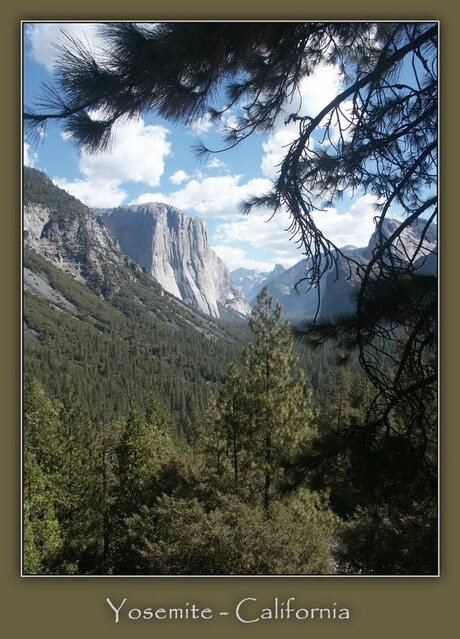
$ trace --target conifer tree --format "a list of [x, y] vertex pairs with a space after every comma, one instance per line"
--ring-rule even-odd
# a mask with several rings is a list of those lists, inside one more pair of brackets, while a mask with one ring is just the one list
[[240, 467], [244, 461], [241, 458], [244, 453], [245, 434], [244, 403], [244, 395], [242, 391], [240, 374], [236, 366], [232, 364], [229, 369], [229, 373], [226, 381], [225, 390], [225, 401], [222, 413], [222, 420], [229, 444], [229, 447], [233, 472], [233, 479], [235, 487], [238, 487], [240, 474]]
[[33, 453], [39, 465], [45, 473], [51, 473], [57, 467], [58, 445], [58, 410], [55, 403], [49, 399], [40, 383], [35, 379], [24, 389], [23, 408], [23, 419], [24, 451]]
[[204, 467], [201, 472], [207, 477], [213, 477], [212, 481], [219, 484], [226, 483], [230, 474], [229, 443], [226, 438], [225, 427], [223, 422], [224, 412], [215, 395], [212, 392], [208, 399], [207, 405], [205, 409], [194, 414], [189, 428], [193, 451], [197, 453], [203, 459]]
[[152, 396], [145, 418], [134, 402], [130, 403], [129, 414], [124, 426], [119, 445], [116, 450], [115, 474], [116, 482], [112, 507], [112, 534], [111, 550], [113, 571], [118, 574], [135, 574], [140, 571], [139, 558], [143, 530], [138, 524], [139, 513], [145, 513], [146, 519], [161, 492], [161, 470], [171, 460], [174, 450], [172, 438], [168, 431], [170, 426], [166, 412], [156, 399]]
[[100, 438], [94, 425], [73, 392], [68, 388], [59, 411], [59, 466], [54, 475], [54, 481], [59, 497], [57, 512], [65, 537], [62, 552], [62, 571], [83, 574], [93, 572], [100, 563], [102, 548], [102, 513], [100, 508], [96, 508], [95, 504], [99, 503], [102, 495], [101, 446]]
[[49, 399], [38, 381], [34, 380], [25, 388], [23, 405], [23, 569], [25, 574], [49, 574], [55, 572], [58, 552], [63, 545], [63, 536], [56, 512], [56, 504], [59, 498], [59, 492], [55, 486], [54, 475], [59, 465], [58, 442], [58, 410], [54, 402]]
[[27, 449], [24, 456], [23, 472], [24, 474], [23, 495], [23, 574], [52, 574], [57, 555], [63, 544], [63, 536], [55, 511], [53, 490], [49, 480], [38, 463], [34, 453]]
[[246, 413], [245, 436], [250, 442], [248, 453], [251, 463], [251, 473], [252, 491], [262, 492], [264, 507], [267, 511], [281, 479], [283, 462], [296, 453], [300, 445], [310, 438], [313, 432], [311, 425], [313, 414], [311, 406], [311, 392], [307, 388], [305, 376], [301, 370], [295, 370], [296, 358], [293, 352], [293, 341], [290, 327], [287, 321], [280, 323], [282, 309], [279, 303], [275, 304], [266, 287], [258, 295], [250, 325], [255, 339], [244, 351], [241, 378], [241, 392], [243, 397], [244, 407], [242, 412]]

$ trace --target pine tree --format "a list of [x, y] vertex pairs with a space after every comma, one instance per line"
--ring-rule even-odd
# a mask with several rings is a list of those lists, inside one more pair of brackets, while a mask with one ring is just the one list
[[55, 403], [48, 398], [42, 386], [34, 379], [24, 392], [23, 415], [24, 448], [23, 453], [23, 569], [26, 574], [51, 574], [56, 571], [57, 555], [63, 544], [63, 534], [57, 516], [56, 507], [60, 494], [55, 485], [55, 473], [59, 465], [58, 421], [59, 423], [58, 409]]
[[38, 463], [34, 453], [27, 449], [24, 456], [23, 471], [24, 475], [23, 492], [23, 570], [24, 574], [48, 574], [52, 573], [57, 560], [57, 556], [63, 544], [63, 534], [56, 516], [53, 489], [49, 480]]
[[24, 565], [46, 574], [84, 574], [96, 572], [100, 566], [102, 546], [102, 521], [101, 510], [96, 507], [102, 495], [100, 444], [96, 429], [72, 391], [68, 390], [62, 402], [50, 400], [38, 382], [34, 381], [26, 390], [24, 396]]
[[35, 379], [24, 389], [23, 413], [24, 451], [33, 453], [43, 472], [52, 473], [58, 464], [57, 460], [59, 443], [58, 426], [58, 409], [55, 403], [49, 399], [40, 383]]
[[62, 571], [83, 574], [94, 572], [100, 564], [102, 553], [102, 527], [103, 523], [101, 509], [95, 506], [100, 502], [102, 496], [101, 441], [94, 425], [73, 392], [67, 388], [59, 413], [59, 466], [54, 475], [54, 481], [59, 497], [57, 504], [57, 512], [65, 538], [62, 550]]
[[300, 444], [311, 438], [313, 431], [311, 425], [313, 414], [311, 406], [311, 392], [307, 387], [305, 376], [301, 370], [294, 370], [297, 359], [293, 352], [293, 341], [290, 327], [287, 321], [280, 323], [282, 309], [279, 303], [275, 304], [265, 286], [258, 296], [250, 323], [255, 340], [244, 350], [241, 377], [241, 405], [239, 412], [244, 420], [244, 436], [250, 466], [247, 471], [254, 493], [262, 492], [264, 508], [268, 510], [270, 503], [277, 491], [283, 472], [283, 463], [298, 451]]
[[230, 474], [231, 462], [229, 458], [229, 442], [227, 441], [223, 419], [224, 412], [215, 395], [211, 394], [208, 399], [207, 405], [205, 409], [194, 414], [189, 427], [189, 437], [192, 449], [203, 462], [202, 474], [219, 486], [228, 483], [228, 475]]
[[169, 432], [170, 422], [166, 411], [152, 395], [147, 412], [147, 416], [143, 417], [136, 404], [131, 400], [128, 416], [116, 452], [115, 472], [116, 483], [112, 505], [112, 515], [111, 519], [112, 537], [110, 546], [112, 571], [118, 574], [137, 574], [142, 571], [142, 542], [143, 530], [139, 523], [140, 513], [147, 519], [162, 491], [161, 473], [171, 460], [174, 453], [174, 444]]
[[235, 487], [238, 488], [240, 477], [240, 468], [244, 462], [244, 453], [245, 435], [245, 413], [243, 409], [244, 405], [244, 394], [242, 390], [241, 376], [236, 366], [232, 364], [229, 369], [229, 373], [226, 381], [224, 393], [224, 403], [221, 418], [223, 427], [227, 438], [233, 472], [233, 479]]

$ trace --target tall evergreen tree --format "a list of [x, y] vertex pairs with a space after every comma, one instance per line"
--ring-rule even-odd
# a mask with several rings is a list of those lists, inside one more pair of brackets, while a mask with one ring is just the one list
[[189, 430], [189, 437], [191, 441], [193, 451], [205, 461], [202, 470], [203, 475], [220, 486], [227, 484], [231, 466], [231, 461], [229, 457], [229, 448], [230, 444], [226, 435], [224, 421], [224, 411], [215, 395], [211, 394], [205, 409], [196, 413], [192, 418]]
[[63, 532], [57, 517], [56, 509], [60, 498], [60, 493], [55, 483], [55, 473], [59, 466], [59, 412], [55, 403], [48, 398], [42, 386], [34, 379], [24, 390], [23, 407], [23, 571], [28, 574], [49, 574], [56, 571], [58, 553], [63, 544]]
[[[276, 495], [283, 472], [283, 463], [299, 450], [300, 445], [305, 443], [313, 434], [311, 423], [313, 415], [311, 404], [311, 394], [302, 370], [295, 368], [297, 359], [293, 351], [293, 340], [289, 322], [280, 322], [282, 308], [279, 302], [275, 304], [265, 286], [259, 295], [249, 324], [255, 340], [244, 350], [240, 378], [232, 379], [232, 384], [238, 384], [241, 397], [237, 398], [240, 406], [236, 409], [236, 392], [232, 391], [234, 397], [227, 407], [227, 422], [231, 427], [230, 433], [235, 457], [242, 443], [245, 449], [245, 466], [239, 468], [238, 475], [243, 475], [247, 486], [254, 495], [262, 494], [264, 507], [268, 511], [272, 499]], [[240, 443], [235, 442], [235, 438], [240, 438]]]
[[137, 524], [133, 527], [133, 522], [138, 521], [139, 513], [145, 513], [146, 518], [162, 491], [161, 482], [161, 471], [172, 460], [175, 445], [169, 432], [170, 424], [166, 412], [157, 400], [152, 396], [146, 418], [142, 415], [135, 403], [131, 402], [128, 417], [124, 425], [119, 444], [116, 450], [115, 474], [116, 480], [112, 505], [112, 517], [111, 562], [112, 570], [118, 574], [135, 574], [142, 571], [140, 562], [142, 532]]
[[24, 390], [23, 405], [23, 423], [24, 451], [32, 453], [40, 466], [45, 473], [52, 473], [56, 468], [58, 464], [59, 432], [58, 422], [59, 418], [59, 411], [55, 402], [51, 401], [38, 381], [34, 378]]
[[57, 511], [65, 539], [62, 549], [62, 571], [83, 574], [90, 573], [100, 568], [102, 551], [102, 510], [94, 507], [102, 498], [101, 451], [101, 440], [96, 428], [72, 391], [68, 388], [60, 406], [59, 419], [59, 466], [54, 475], [54, 481], [60, 495]]
[[241, 468], [245, 461], [244, 454], [248, 447], [248, 424], [244, 408], [245, 397], [242, 385], [241, 376], [236, 366], [232, 364], [229, 369], [224, 391], [223, 403], [221, 419], [228, 444], [227, 444], [233, 470], [233, 479], [235, 487], [239, 486]]
[[26, 450], [24, 455], [23, 472], [23, 574], [52, 574], [57, 563], [57, 557], [63, 545], [63, 533], [57, 518], [55, 508], [55, 494], [49, 477], [44, 473], [32, 451]]

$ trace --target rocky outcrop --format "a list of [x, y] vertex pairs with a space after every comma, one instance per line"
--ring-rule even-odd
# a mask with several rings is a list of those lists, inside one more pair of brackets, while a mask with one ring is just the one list
[[121, 263], [123, 259], [121, 255], [116, 241], [101, 219], [96, 217], [89, 211], [72, 216], [57, 215], [47, 207], [37, 204], [28, 204], [24, 206], [23, 222], [24, 236], [24, 245], [30, 248], [62, 270], [70, 274], [79, 281], [85, 281], [90, 273], [102, 276], [102, 267], [107, 261]]
[[242, 315], [248, 315], [250, 308], [233, 284], [228, 269], [213, 250], [208, 246], [205, 220], [198, 217], [188, 214], [166, 204], [158, 203], [149, 203], [141, 205], [123, 206], [101, 212], [101, 216], [116, 238], [122, 251], [147, 270], [166, 290], [187, 303], [214, 317], [221, 316], [221, 307]]
[[268, 288], [271, 295], [283, 305], [283, 315], [294, 322], [304, 319], [315, 314], [318, 301], [317, 291], [312, 289], [308, 291], [308, 284], [305, 280], [306, 264], [306, 260], [302, 260], [290, 268], [286, 270], [268, 283]]
[[[420, 219], [403, 229], [397, 241], [392, 248], [392, 253], [394, 257], [398, 258], [404, 263], [413, 258], [417, 250], [418, 259], [431, 256], [437, 252], [437, 225], [432, 223], [425, 233], [426, 220]], [[385, 219], [382, 229], [382, 238], [376, 230], [372, 235], [366, 248], [363, 252], [364, 257], [370, 260], [377, 244], [388, 239], [399, 226], [402, 223], [393, 219]]]

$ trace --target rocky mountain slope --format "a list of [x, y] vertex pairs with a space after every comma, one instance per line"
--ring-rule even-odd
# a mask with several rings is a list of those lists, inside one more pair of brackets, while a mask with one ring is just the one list
[[[23, 246], [30, 249], [61, 271], [68, 274], [77, 281], [90, 286], [94, 292], [103, 296], [116, 290], [119, 285], [120, 275], [118, 271], [122, 266], [134, 271], [142, 272], [142, 268], [121, 252], [117, 242], [102, 220], [93, 215], [90, 210], [75, 198], [57, 187], [42, 172], [26, 167], [24, 171], [23, 192]], [[30, 282], [26, 275], [25, 286]]]
[[185, 302], [214, 317], [221, 317], [223, 308], [242, 315], [250, 314], [250, 308], [232, 282], [229, 270], [207, 243], [206, 225], [203, 219], [183, 212], [166, 204], [155, 203], [141, 205], [125, 206], [103, 211], [100, 216], [111, 230], [119, 243], [121, 250], [146, 269], [166, 290]]
[[[262, 287], [266, 284], [274, 298], [283, 304], [283, 315], [295, 323], [315, 315], [319, 305], [319, 316], [331, 318], [338, 314], [353, 311], [353, 295], [359, 284], [356, 275], [350, 272], [343, 258], [339, 257], [336, 270], [334, 269], [324, 274], [319, 289], [308, 290], [308, 283], [304, 280], [307, 263], [303, 260], [273, 277], [264, 278], [260, 272], [238, 269], [232, 273], [235, 285], [246, 292], [246, 299], [254, 299]], [[421, 245], [420, 257], [416, 261], [416, 267], [422, 272], [437, 272], [437, 228], [435, 224], [431, 225], [426, 234], [422, 235], [424, 224], [419, 222], [404, 229], [400, 239], [394, 248], [393, 254], [404, 262], [411, 258], [417, 248]], [[367, 246], [360, 248], [351, 246], [343, 247], [342, 251], [364, 266], [371, 258], [377, 243], [381, 240], [375, 231], [370, 238]], [[387, 219], [383, 227], [383, 241], [391, 235], [400, 223], [395, 220]]]
[[[137, 206], [121, 207], [96, 214], [70, 195], [54, 186], [45, 175], [33, 169], [27, 169], [24, 174], [24, 209], [23, 214], [24, 244], [60, 269], [82, 282], [100, 283], [102, 295], [106, 286], [111, 286], [117, 277], [115, 272], [118, 266], [124, 264], [135, 270], [148, 272], [163, 289], [185, 303], [215, 318], [234, 316], [239, 319], [250, 313], [250, 308], [233, 284], [228, 269], [207, 243], [205, 220], [162, 204], [150, 204]], [[111, 271], [111, 278], [106, 275], [107, 269]]]

